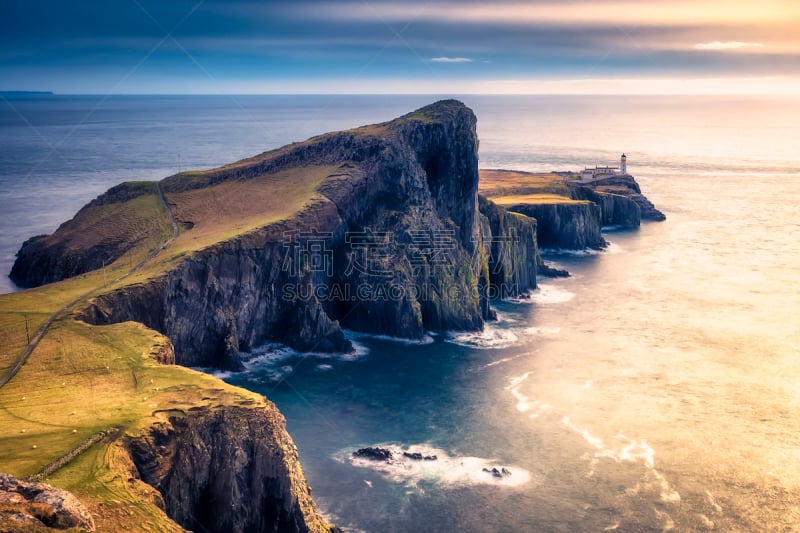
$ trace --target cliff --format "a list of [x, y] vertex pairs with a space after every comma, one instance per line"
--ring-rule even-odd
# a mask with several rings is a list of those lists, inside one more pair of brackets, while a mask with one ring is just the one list
[[537, 234], [539, 245], [544, 248], [579, 249], [591, 248], [598, 249], [604, 248], [607, 244], [601, 233], [602, 217], [600, 205], [587, 201], [579, 202], [566, 200], [562, 202], [532, 203], [522, 203], [506, 205], [507, 210], [526, 215], [537, 220], [538, 226]]
[[[175, 365], [171, 342], [162, 335], [134, 322], [95, 327], [68, 316], [55, 321], [28, 364], [0, 390], [0, 402], [15, 408], [0, 411], [0, 423], [6, 443], [0, 456], [0, 470], [24, 480], [28, 485], [8, 484], [0, 474], [0, 531], [5, 531], [6, 520], [24, 520], [20, 531], [44, 531], [33, 518], [48, 527], [93, 527], [102, 532], [152, 531], [179, 532], [189, 528], [195, 531], [306, 531], [320, 533], [333, 530], [316, 510], [292, 440], [276, 407], [261, 395], [226, 384], [211, 375]], [[37, 294], [42, 302], [58, 296], [68, 285], [0, 297], [0, 320], [9, 300], [17, 310]], [[55, 490], [30, 481], [45, 480]]]
[[73, 219], [62, 224], [53, 234], [36, 236], [27, 240], [20, 249], [9, 276], [20, 287], [34, 287], [72, 277], [101, 268], [121, 258], [128, 252], [152, 239], [162, 238], [169, 231], [158, 215], [159, 207], [155, 184], [151, 182], [131, 182], [115, 186], [82, 208]]
[[[320, 136], [214, 170], [179, 174], [163, 180], [160, 187], [183, 230], [151, 274], [99, 294], [79, 314], [88, 323], [101, 325], [135, 320], [161, 332], [173, 340], [178, 364], [240, 369], [239, 353], [267, 340], [277, 340], [302, 351], [347, 351], [352, 349], [341, 328], [418, 339], [431, 330], [478, 330], [492, 315], [488, 304], [492, 283], [502, 283], [505, 296], [535, 288], [536, 248], [531, 221], [493, 219], [484, 229], [479, 211], [476, 118], [460, 101], [442, 101], [386, 123]], [[61, 254], [63, 241], [89, 223], [98, 208], [123, 195], [114, 189], [93, 202], [51, 236], [23, 246], [15, 266], [29, 280], [58, 280], [76, 273], [53, 258]], [[110, 262], [123, 248], [104, 248], [107, 239], [86, 237], [80, 242], [69, 242], [72, 255], [93, 265], [101, 249]], [[491, 261], [507, 231], [522, 241], [510, 251], [518, 255]], [[164, 216], [148, 225], [134, 220], [139, 211], [128, 204], [124, 203], [136, 227], [152, 227], [146, 238], [164, 234]], [[158, 196], [150, 190], [149, 202]], [[283, 207], [294, 202], [296, 210]]]
[[[616, 226], [627, 228], [637, 228], [642, 221], [658, 221], [666, 219], [642, 193], [638, 184], [631, 175], [616, 175], [586, 182], [579, 179], [577, 175], [568, 172], [554, 173], [535, 173], [501, 170], [481, 170], [481, 192], [494, 202], [513, 212], [521, 213], [536, 219], [538, 242], [543, 247], [568, 249], [603, 248], [606, 244], [600, 232], [603, 226]], [[546, 268], [540, 268], [540, 273], [546, 272]]]
[[484, 244], [488, 261], [488, 278], [487, 283], [490, 292], [488, 300], [516, 296], [536, 287], [537, 271], [544, 268], [538, 252], [537, 223], [535, 219], [519, 213], [511, 212], [479, 195], [479, 207], [483, 225]]
[[[24, 416], [0, 415], [20, 445], [0, 461], [9, 471], [29, 475], [46, 469], [48, 478], [88, 503], [100, 530], [119, 531], [146, 525], [150, 530], [267, 531], [327, 531], [331, 529], [317, 513], [281, 414], [264, 398], [174, 364], [242, 368], [238, 353], [266, 340], [280, 340], [300, 350], [345, 351], [352, 349], [342, 328], [420, 339], [427, 330], [478, 330], [492, 317], [491, 298], [521, 295], [535, 286], [539, 258], [535, 220], [478, 198], [476, 118], [461, 102], [443, 101], [387, 123], [324, 135], [216, 169], [181, 173], [158, 183], [124, 183], [97, 198], [50, 236], [38, 237], [25, 243], [15, 265], [15, 278], [29, 285], [60, 282], [0, 298], [0, 320], [21, 351], [26, 345], [25, 332], [17, 327], [23, 312], [47, 330], [34, 357], [53, 364], [25, 365], [0, 393], [8, 398], [31, 397], [34, 401], [23, 403]], [[67, 351], [70, 367], [94, 373], [92, 380], [75, 380], [63, 372]], [[48, 430], [55, 422], [75, 429], [66, 437]], [[30, 385], [48, 382], [62, 385], [43, 388]]]
[[568, 182], [570, 186], [570, 196], [575, 199], [583, 199], [592, 201], [601, 206], [604, 225], [617, 225], [625, 227], [639, 227], [639, 221], [662, 221], [666, 219], [665, 215], [657, 209], [642, 193], [639, 185], [633, 176], [626, 174], [610, 176], [592, 181], [591, 183], [578, 185]]
[[590, 201], [599, 207], [600, 217], [600, 225], [605, 226], [617, 226], [625, 228], [635, 228], [640, 226], [641, 220], [641, 210], [638, 204], [629, 197], [618, 194], [599, 191], [590, 186], [570, 186], [570, 199]]
[[214, 409], [199, 408], [171, 416], [129, 439], [127, 446], [142, 480], [161, 492], [165, 512], [180, 525], [190, 530], [225, 533], [276, 531], [291, 533], [335, 531], [317, 515], [308, 486], [304, 480], [296, 448], [285, 430], [285, 421], [273, 404], [261, 409], [234, 406]]

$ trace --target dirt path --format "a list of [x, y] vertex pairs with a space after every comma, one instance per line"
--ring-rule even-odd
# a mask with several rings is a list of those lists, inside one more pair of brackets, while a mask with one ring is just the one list
[[0, 389], [4, 386], [14, 377], [30, 356], [47, 330], [55, 320], [61, 317], [63, 313], [78, 303], [88, 298], [97, 292], [113, 284], [123, 280], [140, 269], [174, 241], [179, 234], [179, 227], [162, 191], [160, 183], [156, 182], [156, 188], [157, 192], [173, 230], [173, 235], [158, 248], [152, 252], [143, 260], [121, 276], [102, 285], [92, 289], [72, 300], [51, 314], [34, 335], [17, 361], [0, 380]]

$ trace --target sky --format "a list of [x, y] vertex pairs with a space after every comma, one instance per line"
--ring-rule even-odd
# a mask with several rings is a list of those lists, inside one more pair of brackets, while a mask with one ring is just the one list
[[0, 90], [46, 90], [62, 93], [106, 94], [277, 93], [593, 93], [800, 93], [800, 0], [535, 0], [523, 2], [352, 0], [315, 1], [185, 0], [0, 0]]

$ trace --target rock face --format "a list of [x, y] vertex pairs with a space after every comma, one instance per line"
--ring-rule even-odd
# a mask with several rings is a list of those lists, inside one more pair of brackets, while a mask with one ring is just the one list
[[507, 207], [508, 210], [526, 215], [537, 220], [538, 224], [537, 236], [539, 245], [544, 248], [579, 249], [591, 248], [596, 249], [603, 249], [607, 244], [601, 233], [602, 217], [600, 206], [592, 202], [574, 202], [570, 203], [542, 204], [521, 204]]
[[483, 225], [484, 244], [488, 252], [488, 280], [490, 293], [490, 299], [516, 296], [536, 287], [537, 271], [541, 259], [538, 253], [537, 228], [537, 220], [518, 212], [512, 212], [495, 204], [481, 196], [478, 201]]
[[596, 180], [589, 184], [584, 184], [577, 186], [571, 183], [570, 190], [572, 198], [590, 200], [601, 206], [604, 225], [617, 225], [625, 227], [639, 227], [639, 221], [664, 221], [667, 217], [655, 207], [641, 192], [639, 185], [631, 175], [624, 174], [622, 175], [615, 175]]
[[271, 403], [266, 409], [239, 407], [223, 407], [192, 410], [184, 417], [172, 417], [166, 422], [160, 422], [128, 442], [129, 451], [143, 481], [153, 486], [162, 494], [167, 514], [180, 525], [190, 530], [225, 533], [242, 533], [271, 531], [292, 533], [337, 531], [318, 515], [302, 472], [295, 447], [285, 429], [285, 420]]
[[[281, 341], [301, 351], [346, 351], [352, 348], [341, 327], [419, 340], [428, 330], [478, 330], [492, 315], [487, 302], [491, 284], [501, 280], [520, 292], [535, 287], [536, 249], [535, 222], [518, 216], [493, 214], [482, 221], [478, 208], [478, 186], [476, 118], [460, 101], [442, 101], [385, 124], [326, 135], [280, 149], [257, 161], [219, 170], [201, 182], [174, 177], [162, 183], [167, 193], [234, 179], [243, 180], [266, 173], [311, 165], [339, 165], [319, 187], [317, 198], [292, 218], [197, 252], [159, 278], [97, 297], [81, 316], [94, 325], [136, 320], [172, 338], [178, 364], [241, 368], [238, 353], [268, 339]], [[507, 238], [519, 239], [519, 245], [511, 248], [512, 255], [490, 261], [495, 244]], [[303, 254], [316, 245], [326, 252], [321, 269], [304, 262]]]
[[586, 186], [574, 187], [570, 187], [571, 198], [577, 200], [587, 200], [597, 204], [600, 208], [602, 226], [618, 226], [626, 228], [635, 228], [640, 226], [641, 218], [641, 211], [639, 205], [634, 201], [628, 197], [612, 193], [598, 191], [590, 187]]
[[43, 483], [30, 483], [19, 480], [9, 475], [0, 473], [0, 531], [29, 531], [33, 528], [69, 529], [74, 528], [90, 531], [95, 531], [95, 525], [91, 515], [85, 507], [70, 493]]

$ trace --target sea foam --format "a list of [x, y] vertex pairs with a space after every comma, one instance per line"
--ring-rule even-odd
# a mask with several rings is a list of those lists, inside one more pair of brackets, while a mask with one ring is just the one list
[[532, 303], [544, 305], [564, 303], [571, 300], [575, 297], [575, 294], [559, 287], [555, 285], [547, 284], [540, 284], [536, 290], [532, 291], [530, 300]]
[[[519, 487], [532, 482], [532, 473], [518, 466], [506, 464], [492, 459], [468, 456], [452, 456], [442, 449], [423, 444], [401, 446], [394, 444], [379, 444], [374, 446], [390, 450], [393, 457], [386, 461], [372, 460], [353, 456], [353, 449], [342, 450], [333, 457], [338, 461], [348, 463], [356, 467], [369, 469], [394, 482], [414, 486], [421, 482], [450, 486], [486, 485], [502, 487]], [[425, 456], [436, 456], [436, 460], [414, 460], [403, 455], [404, 452], [411, 453], [419, 453]], [[497, 476], [490, 473], [494, 467], [500, 472], [504, 467], [509, 474]]]

